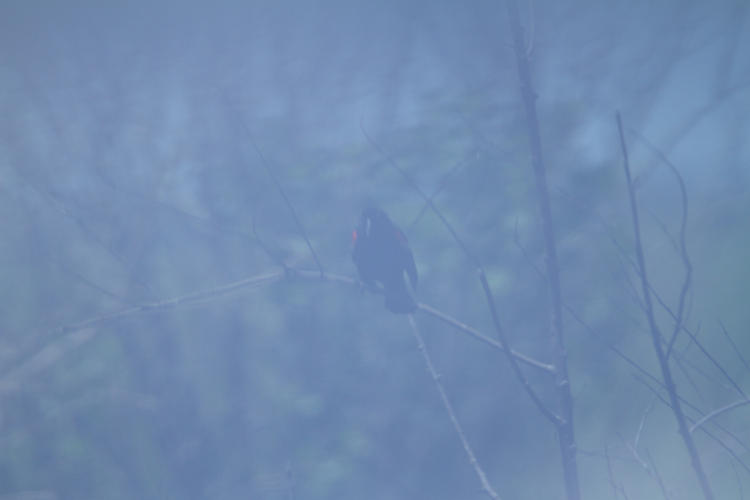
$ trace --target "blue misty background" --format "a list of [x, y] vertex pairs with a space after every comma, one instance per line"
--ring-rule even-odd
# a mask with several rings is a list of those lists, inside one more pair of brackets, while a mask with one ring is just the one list
[[[295, 280], [260, 285], [204, 302], [115, 318], [71, 334], [62, 327], [129, 307], [202, 291], [278, 269], [278, 259], [305, 270], [315, 268], [302, 236], [252, 143], [261, 149], [294, 206], [327, 272], [355, 276], [349, 241], [361, 206], [378, 202], [407, 233], [420, 271], [419, 299], [491, 335], [491, 318], [472, 264], [418, 194], [363, 134], [363, 128], [437, 204], [485, 268], [514, 348], [541, 360], [550, 360], [548, 305], [536, 194], [505, 4], [498, 2], [181, 2], [5, 2], [0, 5], [0, 376], [0, 499], [179, 499], [484, 498], [405, 322], [383, 309], [382, 299], [343, 284]], [[555, 218], [565, 302], [582, 322], [565, 315], [583, 498], [615, 498], [603, 450], [611, 455], [610, 469], [630, 498], [662, 498], [654, 466], [674, 498], [699, 498], [672, 415], [606, 345], [616, 345], [654, 374], [656, 365], [635, 287], [631, 230], [613, 112], [622, 111], [642, 210], [645, 248], [655, 288], [673, 308], [685, 273], [674, 245], [680, 224], [680, 195], [673, 175], [640, 137], [645, 137], [680, 169], [690, 194], [687, 242], [694, 269], [687, 324], [740, 386], [750, 388], [750, 373], [719, 328], [720, 319], [741, 353], [747, 355], [749, 210], [750, 9], [745, 1], [712, 2], [522, 2]], [[416, 315], [443, 382], [489, 479], [503, 499], [563, 498], [562, 475], [554, 431], [522, 391], [502, 355], [424, 314]], [[674, 364], [681, 393], [705, 413], [740, 397], [706, 357], [683, 335]], [[750, 476], [715, 440], [695, 435], [718, 498], [737, 498], [750, 488]], [[738, 456], [750, 464], [748, 408], [739, 408], [719, 421], [732, 435], [712, 429]], [[556, 400], [547, 377], [529, 369], [527, 375], [553, 405]], [[662, 327], [671, 332], [668, 313], [659, 310]]]

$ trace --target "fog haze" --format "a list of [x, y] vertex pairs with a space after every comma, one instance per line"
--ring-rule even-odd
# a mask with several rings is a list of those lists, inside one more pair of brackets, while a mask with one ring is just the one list
[[[350, 237], [365, 205], [381, 206], [407, 236], [419, 273], [418, 301], [494, 339], [494, 323], [476, 269], [483, 267], [512, 348], [546, 364], [556, 362], [550, 339], [550, 300], [539, 200], [506, 2], [364, 2], [28, 2], [5, 0], [0, 5], [0, 333], [0, 499], [187, 499], [486, 498], [422, 358], [406, 316], [387, 312], [382, 297], [358, 284]], [[642, 371], [659, 376], [643, 304], [616, 112], [621, 114], [641, 217], [643, 244], [663, 335], [670, 336], [687, 270], [681, 253], [682, 181], [687, 193], [685, 240], [692, 275], [685, 299], [684, 333], [678, 335], [671, 364], [691, 422], [744, 396], [750, 385], [747, 249], [750, 245], [750, 4], [745, 1], [519, 2], [539, 121], [558, 254], [582, 499], [704, 499], [663, 390]], [[566, 498], [556, 431], [529, 398], [504, 355], [423, 309], [414, 316], [450, 401], [487, 478], [502, 499]], [[709, 423], [715, 439], [697, 429], [693, 434], [716, 499], [741, 499], [750, 488], [748, 408], [742, 405]], [[522, 365], [529, 382], [552, 407], [559, 401], [548, 372]]]

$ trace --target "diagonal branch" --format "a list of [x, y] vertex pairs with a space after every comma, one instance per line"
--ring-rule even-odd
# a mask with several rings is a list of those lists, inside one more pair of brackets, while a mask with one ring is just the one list
[[[417, 305], [420, 310], [438, 319], [456, 329], [471, 336], [480, 341], [498, 350], [506, 350], [506, 344], [497, 341], [486, 336], [477, 330], [455, 319], [440, 311], [425, 304], [421, 303]], [[548, 374], [554, 375], [554, 366], [537, 360], [521, 353], [513, 349], [508, 349], [515, 359], [529, 366], [540, 370]]]
[[720, 319], [718, 322], [720, 326], [722, 332], [727, 339], [734, 351], [737, 355], [747, 370], [750, 371], [750, 365], [738, 348], [736, 344], [732, 338], [729, 334], [722, 321]]
[[425, 203], [409, 225], [408, 227], [411, 228], [419, 221], [432, 202], [442, 191], [448, 184], [448, 181], [454, 173], [464, 167], [469, 162], [469, 158], [463, 158], [452, 166], [443, 176], [439, 182], [438, 186], [428, 198], [431, 203]]
[[704, 416], [693, 424], [690, 428], [691, 433], [706, 423], [719, 416], [733, 409], [746, 405], [750, 404], [750, 399], [746, 398], [745, 399], [739, 400], [725, 406], [717, 409], [711, 412]]
[[[346, 286], [354, 286], [358, 281], [348, 276], [328, 273], [321, 277], [319, 271], [295, 269], [288, 267], [283, 270], [273, 271], [212, 288], [191, 293], [176, 297], [124, 308], [52, 329], [45, 335], [54, 340], [6, 370], [0, 377], [0, 393], [21, 388], [23, 380], [28, 375], [39, 372], [41, 368], [52, 365], [46, 352], [55, 352], [55, 361], [97, 336], [102, 330], [97, 328], [116, 320], [147, 313], [156, 313], [172, 309], [205, 303], [248, 290], [256, 289], [286, 279], [297, 279], [316, 282], [331, 282]], [[420, 310], [498, 350], [505, 350], [506, 346], [445, 314], [425, 304], [419, 304]], [[555, 369], [551, 366], [511, 349], [512, 356], [520, 362], [548, 374], [552, 374]], [[45, 360], [40, 365], [39, 359]]]
[[[562, 424], [562, 419], [554, 413], [544, 404], [536, 393], [523, 373], [516, 359], [512, 354], [511, 350], [503, 350], [507, 355], [508, 360], [516, 376], [534, 403], [544, 416], [550, 420], [554, 425], [558, 426]], [[479, 275], [491, 313], [494, 325], [499, 339], [503, 345], [509, 345], [505, 332], [501, 325], [492, 294], [484, 272], [480, 270]]]
[[490, 484], [473, 451], [467, 439], [441, 381], [441, 376], [437, 373], [415, 321], [413, 315], [409, 314], [409, 321], [413, 334], [417, 342], [418, 347], [424, 358], [426, 366], [432, 378], [439, 393], [444, 407], [461, 442], [470, 464], [479, 478], [482, 488], [486, 495], [495, 500], [500, 500], [499, 496], [494, 490]]

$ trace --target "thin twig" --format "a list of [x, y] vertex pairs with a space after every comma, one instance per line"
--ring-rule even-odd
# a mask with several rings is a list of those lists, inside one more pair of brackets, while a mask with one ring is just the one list
[[479, 478], [483, 491], [492, 499], [498, 500], [501, 499], [491, 486], [468, 441], [445, 390], [442, 383], [440, 375], [437, 373], [415, 321], [413, 315], [409, 315], [409, 321], [412, 332], [425, 361], [426, 366], [433, 380], [441, 398], [442, 403], [461, 442], [470, 464]]
[[618, 491], [618, 487], [615, 481], [612, 467], [608, 449], [608, 447], [605, 443], [604, 450], [604, 456], [605, 456], [609, 482], [612, 488], [614, 495], [615, 500], [618, 500], [619, 496]]
[[692, 374], [688, 371], [688, 367], [693, 369], [711, 381], [714, 382], [708, 375], [696, 365], [692, 363], [684, 356], [677, 356], [676, 352], [671, 358], [675, 360], [677, 368], [685, 378], [687, 383], [692, 389], [702, 403], [705, 403], [705, 399], [702, 392], [694, 380]]
[[[577, 322], [582, 325], [587, 332], [602, 342], [620, 358], [642, 375], [650, 380], [661, 388], [665, 388], [664, 383], [641, 366], [615, 346], [607, 342], [588, 325], [573, 309], [566, 305], [566, 309]], [[726, 434], [748, 453], [750, 449], [746, 444], [730, 431], [716, 422], [712, 422], [719, 430]], [[737, 455], [717, 437], [706, 430], [702, 429], [709, 437], [717, 442], [720, 446], [724, 448], [736, 459], [741, 461]], [[678, 394], [677, 395], [680, 401], [690, 409], [702, 416], [706, 414], [689, 401]], [[669, 407], [669, 403], [657, 392], [646, 383], [636, 376], [637, 380], [648, 387], [657, 397]], [[743, 462], [742, 466], [750, 473], [750, 469]]]
[[727, 339], [734, 351], [737, 355], [747, 370], [750, 371], [750, 365], [740, 351], [725, 327], [721, 320], [718, 320], [721, 330], [724, 335]]
[[246, 128], [252, 146], [260, 158], [262, 163], [278, 190], [284, 201], [287, 205], [291, 213], [300, 233], [304, 239], [309, 250], [320, 272], [321, 278], [325, 274], [324, 269], [314, 249], [303, 225], [293, 205], [287, 195], [280, 182], [275, 175], [271, 166], [249, 132]]
[[57, 362], [69, 352], [91, 340], [98, 333], [96, 329], [92, 327], [86, 327], [75, 331], [65, 337], [60, 341], [54, 342], [45, 346], [28, 359], [3, 376], [0, 380], [0, 394], [4, 394], [18, 390], [24, 386], [27, 379], [47, 368]]
[[274, 254], [269, 247], [265, 243], [258, 233], [257, 228], [256, 222], [256, 218], [252, 216], [252, 232], [258, 244], [262, 250], [270, 259], [281, 267], [286, 271], [288, 267], [286, 263], [279, 256]]
[[741, 479], [734, 464], [735, 463], [730, 462], [730, 464], [732, 468], [735, 475], [736, 480], [737, 480], [739, 496], [739, 500], [744, 500], [744, 493]]
[[690, 428], [691, 433], [706, 423], [719, 416], [733, 409], [744, 406], [750, 404], [750, 399], [746, 399], [740, 400], [713, 411], [704, 416], [693, 424]]
[[740, 386], [726, 370], [708, 351], [698, 340], [696, 336], [691, 333], [687, 328], [683, 328], [683, 330], [694, 342], [699, 349], [714, 366], [720, 371], [733, 387], [743, 398], [747, 399], [747, 396]]
[[[739, 457], [735, 451], [703, 426], [702, 425], [699, 429], [710, 438], [713, 440], [721, 447], [748, 473], [750, 473], [750, 467]], [[633, 377], [653, 393], [663, 404], [669, 408], [671, 408], [670, 402], [666, 399], [654, 388], [640, 376], [635, 373]], [[734, 439], [741, 444], [743, 443], [735, 437]], [[686, 416], [687, 419], [692, 421], [692, 418]]]
[[652, 409], [654, 405], [655, 399], [652, 399], [643, 414], [640, 421], [634, 440], [633, 446], [636, 451], [639, 445], [640, 437], [644, 428], [646, 419], [648, 415]]
[[629, 450], [633, 457], [633, 460], [639, 464], [645, 471], [649, 472], [649, 467], [647, 462], [641, 458], [637, 450], [618, 432], [617, 435], [625, 447]]
[[653, 475], [656, 480], [665, 499], [666, 500], [670, 500], [670, 496], [667, 491], [661, 476], [650, 452], [647, 447], [646, 454], [650, 463], [650, 467], [653, 472]]
[[[746, 397], [746, 395], [739, 385], [729, 374], [723, 367], [710, 353], [690, 330], [682, 323], [681, 330], [685, 332], [709, 361], [720, 371], [738, 393], [744, 397]], [[661, 306], [676, 322], [678, 321], [677, 316], [674, 312], [663, 300], [658, 293], [657, 293], [651, 288], [655, 298]]]
[[516, 218], [514, 226], [514, 241], [515, 245], [519, 248], [522, 254], [532, 268], [536, 273], [542, 280], [546, 280], [546, 276], [542, 270], [534, 261], [531, 256], [528, 250], [521, 241], [520, 236], [519, 229], [518, 218]]
[[425, 203], [409, 225], [408, 226], [407, 233], [421, 218], [430, 205], [437, 196], [449, 184], [447, 182], [454, 172], [462, 168], [468, 163], [467, 157], [463, 158], [449, 169], [443, 176], [438, 183], [438, 186], [435, 190], [429, 197], [429, 203]]
[[533, 0], [528, 0], [529, 8], [529, 23], [530, 27], [528, 31], [529, 31], [529, 36], [526, 44], [525, 55], [526, 59], [530, 59], [532, 54], [534, 50], [535, 30], [535, 21]]

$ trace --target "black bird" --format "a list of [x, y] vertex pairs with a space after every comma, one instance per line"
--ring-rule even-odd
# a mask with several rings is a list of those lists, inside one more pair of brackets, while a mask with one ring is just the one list
[[384, 290], [386, 308], [392, 312], [405, 314], [413, 312], [418, 306], [407, 287], [404, 274], [408, 275], [412, 290], [417, 288], [417, 271], [414, 259], [405, 236], [383, 211], [377, 208], [371, 207], [363, 210], [359, 223], [353, 234], [353, 260], [358, 270], [360, 278], [365, 285], [374, 287], [376, 282], [382, 283]]

